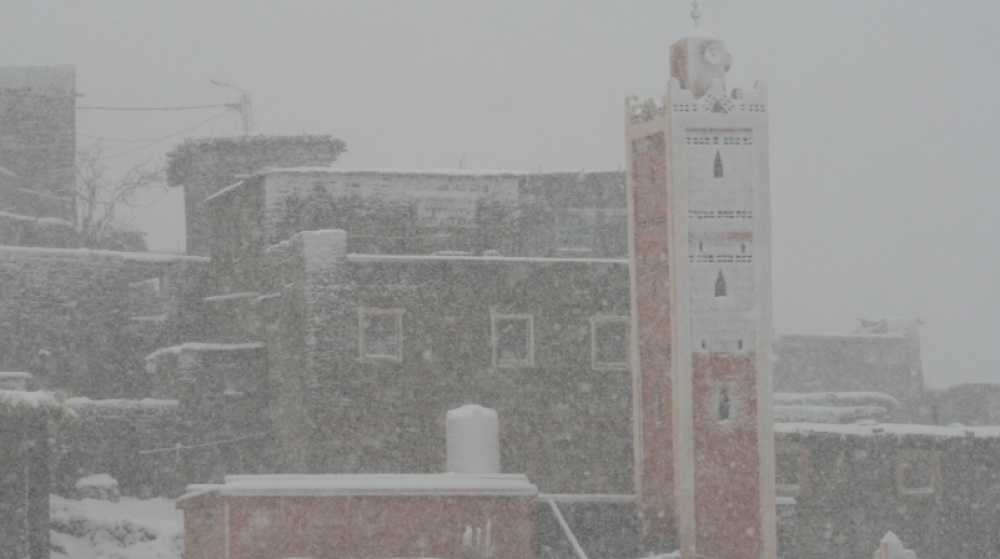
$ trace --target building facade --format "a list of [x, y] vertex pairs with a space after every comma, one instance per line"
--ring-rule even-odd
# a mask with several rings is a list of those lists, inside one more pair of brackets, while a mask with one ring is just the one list
[[746, 559], [775, 556], [771, 340], [770, 245], [766, 87], [759, 81], [754, 91], [726, 90], [723, 82], [730, 61], [723, 42], [697, 28], [671, 46], [671, 79], [662, 102], [627, 100], [625, 116], [628, 160], [630, 266], [633, 348], [636, 484], [642, 536], [651, 552], [669, 548], [675, 532], [682, 554]]

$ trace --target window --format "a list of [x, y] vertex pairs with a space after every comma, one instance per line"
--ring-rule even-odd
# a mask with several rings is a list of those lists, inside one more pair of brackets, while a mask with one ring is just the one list
[[803, 494], [807, 488], [808, 456], [808, 449], [802, 443], [778, 443], [775, 447], [775, 482], [777, 497], [795, 497]]
[[596, 316], [591, 318], [592, 367], [596, 369], [613, 370], [628, 370], [629, 366], [628, 360], [629, 350], [629, 332], [630, 326], [628, 317], [612, 316]]
[[583, 213], [563, 213], [556, 216], [556, 223], [557, 249], [567, 251], [588, 251], [592, 248], [593, 240], [595, 215]]
[[928, 498], [936, 496], [940, 488], [940, 464], [937, 452], [929, 450], [903, 450], [897, 454], [897, 487], [901, 494], [917, 498]]
[[402, 362], [402, 321], [403, 309], [359, 309], [359, 352], [361, 360], [368, 361], [385, 361]]
[[721, 158], [720, 152], [717, 150], [714, 163], [714, 178], [723, 178], [723, 164]]
[[727, 289], [725, 280], [722, 272], [720, 269], [715, 285], [715, 297], [727, 297]]
[[533, 337], [533, 317], [529, 315], [494, 315], [492, 322], [493, 352], [493, 366], [502, 367], [534, 366]]
[[727, 421], [730, 417], [730, 402], [727, 390], [723, 388], [719, 393], [718, 413], [719, 421]]

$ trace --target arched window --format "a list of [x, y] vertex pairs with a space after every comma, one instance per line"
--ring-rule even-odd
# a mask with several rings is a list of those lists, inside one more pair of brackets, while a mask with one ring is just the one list
[[727, 289], [725, 280], [722, 272], [720, 269], [715, 285], [715, 297], [727, 297]]
[[718, 411], [720, 421], [728, 420], [730, 415], [730, 403], [727, 391], [726, 389], [722, 389], [719, 394]]
[[724, 174], [723, 173], [723, 165], [720, 152], [717, 149], [717, 151], [714, 163], [714, 178], [723, 178]]

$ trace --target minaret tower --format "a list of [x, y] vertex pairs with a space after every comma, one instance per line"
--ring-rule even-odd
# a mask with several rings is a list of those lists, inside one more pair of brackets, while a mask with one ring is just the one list
[[724, 77], [732, 61], [722, 41], [696, 27], [670, 47], [671, 78], [662, 101], [627, 99], [625, 106], [632, 332], [631, 360], [634, 377], [635, 469], [643, 553], [668, 551], [678, 546], [686, 557], [710, 557], [718, 559], [773, 559], [776, 553], [771, 349], [772, 339], [767, 97], [765, 84], [758, 81], [753, 91], [726, 90]]

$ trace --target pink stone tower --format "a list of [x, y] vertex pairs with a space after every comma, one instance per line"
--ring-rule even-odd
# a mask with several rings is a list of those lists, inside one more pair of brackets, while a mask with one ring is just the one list
[[669, 551], [677, 545], [686, 557], [711, 557], [717, 559], [772, 559], [776, 555], [771, 347], [772, 339], [767, 97], [765, 84], [758, 82], [753, 91], [727, 90], [723, 79], [732, 61], [724, 42], [697, 28], [670, 46], [671, 80], [661, 101], [628, 99], [625, 106], [632, 332], [631, 363], [634, 376], [635, 467], [641, 541], [644, 553]]

